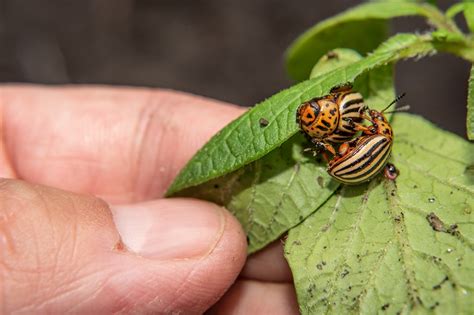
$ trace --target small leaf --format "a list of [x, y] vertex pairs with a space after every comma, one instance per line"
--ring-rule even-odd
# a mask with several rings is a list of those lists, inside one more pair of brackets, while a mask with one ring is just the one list
[[467, 136], [469, 140], [474, 140], [474, 65], [471, 69], [468, 85], [468, 92], [467, 113], [467, 118], [466, 122], [467, 130]]
[[380, 1], [362, 4], [340, 14], [323, 21], [317, 24], [297, 38], [294, 42], [288, 49], [286, 55], [286, 64], [289, 75], [293, 78], [300, 81], [306, 79], [309, 75], [314, 64], [328, 51], [335, 48], [349, 48], [355, 50], [361, 54], [364, 54], [371, 51], [385, 39], [386, 35], [385, 21], [392, 18], [417, 15], [427, 17], [435, 17], [434, 24], [438, 24], [437, 21], [441, 20], [439, 11], [434, 7], [430, 5], [418, 4], [407, 1]]
[[453, 19], [455, 16], [463, 11], [465, 7], [465, 3], [459, 2], [460, 3], [456, 3], [447, 9], [445, 14], [447, 18]]
[[350, 313], [373, 314], [385, 311], [391, 314], [400, 313], [428, 313], [434, 311], [440, 314], [457, 314], [470, 313], [474, 307], [474, 270], [471, 263], [474, 259], [474, 198], [474, 177], [465, 170], [474, 162], [472, 154], [474, 146], [454, 135], [436, 128], [431, 124], [418, 117], [400, 113], [395, 116], [393, 127], [396, 132], [392, 158], [400, 173], [395, 183], [380, 176], [368, 184], [353, 187], [345, 186], [318, 210], [298, 226], [290, 230], [285, 247], [285, 252], [293, 273], [301, 313], [306, 314], [345, 314]]
[[470, 1], [466, 1], [462, 4], [464, 4], [464, 16], [469, 29], [472, 32], [470, 33], [474, 32], [474, 3], [473, 3]]
[[[203, 183], [236, 170], [262, 157], [286, 141], [298, 131], [298, 127], [294, 120], [297, 107], [303, 102], [312, 98], [328, 94], [331, 88], [341, 83], [352, 82], [360, 75], [370, 70], [400, 59], [434, 53], [430, 35], [398, 34], [380, 46], [374, 53], [359, 61], [344, 67], [339, 68], [307, 81], [298, 84], [273, 96], [259, 104], [231, 123], [213, 137], [191, 160], [180, 173], [167, 191], [168, 196], [180, 190]], [[264, 117], [269, 124], [264, 128], [260, 127], [260, 121]]]

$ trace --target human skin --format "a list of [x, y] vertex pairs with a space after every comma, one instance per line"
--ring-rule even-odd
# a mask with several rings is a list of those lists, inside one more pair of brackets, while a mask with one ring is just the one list
[[196, 151], [216, 132], [241, 113], [242, 109], [228, 104], [183, 93], [152, 89], [91, 87], [56, 87], [7, 85], [0, 88], [0, 233], [0, 313], [16, 313], [169, 313], [200, 314], [215, 304], [208, 313], [217, 314], [295, 314], [297, 310], [290, 272], [282, 254], [282, 247], [279, 241], [246, 260], [246, 240], [241, 227], [226, 209], [204, 201], [181, 198], [163, 198], [164, 192], [178, 172]]

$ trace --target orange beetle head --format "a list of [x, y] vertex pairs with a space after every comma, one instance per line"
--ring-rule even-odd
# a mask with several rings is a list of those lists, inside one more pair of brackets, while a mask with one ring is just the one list
[[297, 122], [302, 126], [300, 127], [308, 126], [315, 122], [317, 119], [319, 115], [320, 111], [320, 107], [316, 100], [311, 100], [300, 105], [297, 111]]
[[369, 109], [369, 114], [373, 121], [382, 122], [388, 123], [388, 121], [382, 112], [380, 112], [376, 110], [371, 109], [370, 111]]
[[383, 113], [375, 110], [371, 110], [370, 109], [369, 114], [372, 120], [373, 126], [376, 130], [376, 132], [374, 129], [374, 133], [385, 135], [389, 137], [393, 137], [393, 133], [392, 128], [390, 124], [386, 118]]

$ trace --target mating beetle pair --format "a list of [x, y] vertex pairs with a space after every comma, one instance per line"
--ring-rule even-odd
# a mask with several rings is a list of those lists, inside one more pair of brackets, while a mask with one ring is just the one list
[[[358, 184], [370, 180], [385, 167], [385, 176], [392, 180], [396, 175], [396, 170], [392, 164], [386, 164], [391, 152], [393, 140], [393, 130], [383, 113], [404, 95], [399, 96], [382, 111], [369, 110], [364, 103], [361, 95], [353, 91], [351, 85], [347, 84], [332, 89], [329, 95], [311, 100], [300, 105], [297, 111], [297, 122], [308, 139], [315, 145], [317, 150], [328, 150], [334, 157], [329, 162], [328, 173], [336, 179], [345, 184]], [[371, 121], [371, 126], [365, 126], [361, 124], [363, 120]], [[331, 143], [341, 143], [337, 152]], [[358, 131], [362, 131], [362, 135], [353, 139]]]

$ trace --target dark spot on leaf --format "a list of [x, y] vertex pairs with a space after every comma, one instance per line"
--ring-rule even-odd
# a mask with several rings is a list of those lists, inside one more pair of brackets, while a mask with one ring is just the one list
[[417, 185], [413, 185], [413, 188], [416, 189], [419, 187]]
[[327, 250], [327, 246], [323, 246], [324, 251], [326, 248]]
[[440, 283], [434, 286], [433, 285], [433, 290], [437, 290], [441, 289], [441, 286], [450, 279], [449, 278], [447, 275]]
[[453, 224], [451, 225], [450, 225], [447, 231], [450, 234], [454, 235], [458, 232], [457, 230], [458, 226], [457, 224]]
[[268, 126], [269, 122], [268, 120], [264, 118], [260, 118], [259, 122], [260, 126], [260, 127], [264, 127]]
[[304, 220], [304, 216], [300, 215], [299, 217], [299, 221], [303, 221]]
[[326, 55], [327, 59], [332, 59], [337, 58], [339, 57], [337, 53], [333, 51], [329, 51]]
[[431, 203], [433, 203], [437, 200], [433, 197], [429, 197], [431, 198], [428, 198], [428, 201]]
[[443, 260], [441, 258], [436, 256], [432, 256], [433, 260], [433, 262], [438, 263], [439, 263]]
[[474, 176], [474, 164], [470, 164], [472, 165], [468, 165], [465, 169], [465, 171], [466, 175], [470, 176]]
[[318, 176], [317, 179], [317, 181], [320, 187], [323, 188], [324, 186], [324, 178], [322, 176]]
[[321, 262], [324, 267], [326, 264], [326, 263], [327, 262], [323, 261]]
[[342, 279], [343, 278], [349, 274], [349, 271], [346, 269], [345, 268], [341, 274]]
[[310, 284], [307, 290], [307, 291], [311, 297], [315, 297], [314, 296], [313, 292], [317, 289], [316, 288], [315, 284], [311, 283], [313, 284]]
[[426, 217], [430, 225], [433, 229], [434, 230], [440, 232], [444, 232], [445, 230], [444, 224], [438, 216], [433, 212], [430, 212]]
[[435, 302], [430, 308], [432, 310], [434, 310], [438, 305], [439, 307], [439, 302]]
[[350, 291], [352, 290], [352, 286], [349, 286], [347, 290]]
[[322, 270], [323, 268], [323, 266], [322, 265], [318, 263], [316, 266], [318, 270]]
[[218, 189], [220, 187], [219, 184], [215, 184], [212, 186], [216, 189]]
[[391, 305], [388, 303], [386, 304], [385, 304], [381, 307], [382, 308], [380, 309], [385, 311], [387, 309], [389, 309], [387, 308]]
[[297, 240], [295, 240], [295, 242], [294, 240], [292, 244], [295, 245], [299, 245], [297, 246], [301, 245], [301, 241]]

